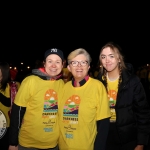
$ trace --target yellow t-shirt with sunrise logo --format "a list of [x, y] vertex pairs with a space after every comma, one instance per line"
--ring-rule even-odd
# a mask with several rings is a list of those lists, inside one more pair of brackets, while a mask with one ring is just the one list
[[63, 96], [59, 109], [59, 120], [61, 135], [60, 133], [59, 144], [59, 149], [62, 150], [93, 150], [95, 138], [97, 133], [97, 128], [96, 121], [99, 120], [110, 117], [110, 111], [109, 106], [106, 89], [105, 88], [101, 82], [95, 79], [91, 78], [89, 78], [89, 79], [83, 86], [79, 87], [73, 87], [71, 81], [67, 82], [64, 87]]
[[58, 143], [59, 134], [58, 115], [58, 104], [61, 99], [61, 95], [64, 84], [63, 79], [50, 81], [51, 80], [44, 80], [40, 78], [37, 76], [32, 75], [27, 77], [23, 80], [15, 98], [14, 103], [19, 106], [26, 107], [26, 111], [24, 115], [22, 123], [19, 134], [19, 144], [25, 147], [31, 147], [43, 149], [54, 148]]

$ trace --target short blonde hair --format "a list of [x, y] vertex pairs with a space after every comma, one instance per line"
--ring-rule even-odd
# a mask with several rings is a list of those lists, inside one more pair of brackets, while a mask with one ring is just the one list
[[86, 50], [82, 48], [77, 48], [79, 49], [76, 49], [69, 54], [67, 58], [68, 64], [70, 64], [71, 60], [77, 56], [81, 54], [83, 54], [86, 58], [88, 62], [88, 64], [90, 64], [92, 60], [90, 55]]

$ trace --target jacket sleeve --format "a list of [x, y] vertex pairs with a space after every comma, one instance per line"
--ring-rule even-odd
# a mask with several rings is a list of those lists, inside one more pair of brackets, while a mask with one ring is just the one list
[[9, 107], [11, 106], [11, 102], [10, 98], [8, 98], [1, 93], [0, 94], [0, 101], [4, 106]]
[[150, 133], [150, 106], [149, 106], [147, 98], [145, 92], [144, 88], [143, 88], [142, 84], [138, 84], [140, 85], [137, 85], [135, 89], [134, 100], [134, 104], [133, 108], [136, 115], [137, 123], [137, 128], [138, 132], [137, 137], [137, 144], [140, 145], [147, 145], [148, 143], [148, 141]]
[[9, 145], [16, 146], [18, 145], [18, 138], [19, 130], [21, 126], [22, 120], [26, 110], [26, 107], [22, 107], [17, 105], [14, 103], [12, 107], [10, 118], [10, 125], [9, 140]]
[[105, 150], [107, 137], [108, 135], [109, 127], [110, 121], [109, 123], [109, 118], [108, 118], [101, 120], [97, 121], [97, 133], [94, 145], [94, 150]]

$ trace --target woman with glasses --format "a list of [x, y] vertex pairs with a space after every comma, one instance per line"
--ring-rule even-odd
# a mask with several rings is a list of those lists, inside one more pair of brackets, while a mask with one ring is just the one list
[[73, 79], [65, 84], [63, 92], [63, 96], [59, 108], [59, 116], [60, 132], [61, 130], [59, 141], [59, 149], [62, 150], [104, 150], [108, 131], [109, 127], [109, 123], [110, 111], [108, 103], [107, 93], [105, 88], [101, 82], [88, 76], [88, 72], [90, 67], [91, 59], [90, 55], [85, 49], [80, 48], [73, 51], [69, 54], [67, 59], [68, 61], [68, 67], [69, 71], [73, 74]]

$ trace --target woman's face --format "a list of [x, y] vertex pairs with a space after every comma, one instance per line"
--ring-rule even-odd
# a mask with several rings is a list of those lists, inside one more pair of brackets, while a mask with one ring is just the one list
[[71, 72], [73, 76], [76, 81], [80, 81], [83, 80], [88, 73], [90, 67], [87, 61], [87, 59], [84, 54], [80, 54], [76, 56], [76, 57], [71, 60], [71, 62], [68, 66], [69, 71]]
[[45, 70], [49, 76], [54, 77], [58, 75], [61, 71], [63, 67], [62, 59], [57, 55], [56, 54], [52, 54], [50, 55], [46, 58], [45, 65], [44, 63]]
[[103, 49], [100, 55], [101, 62], [103, 67], [109, 72], [113, 72], [111, 71], [118, 69], [118, 65], [120, 60], [119, 61], [118, 54], [113, 51], [110, 47], [107, 47]]

